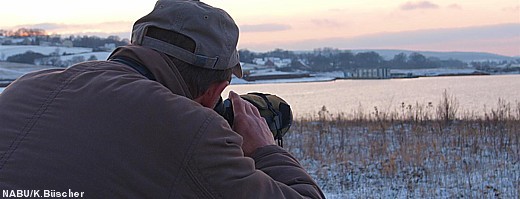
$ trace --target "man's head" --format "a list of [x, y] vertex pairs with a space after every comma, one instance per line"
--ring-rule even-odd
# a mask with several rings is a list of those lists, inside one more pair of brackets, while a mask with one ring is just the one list
[[[231, 17], [224, 11], [220, 9], [212, 7], [199, 1], [187, 0], [158, 0], [152, 12], [135, 22], [132, 34], [132, 44], [148, 47], [163, 53], [169, 56], [175, 64], [186, 82], [195, 100], [207, 97], [212, 98], [214, 97], [207, 96], [209, 92], [218, 97], [231, 78], [230, 75], [231, 72], [238, 77], [242, 77], [242, 72], [236, 47], [239, 33], [238, 28]], [[207, 106], [213, 106], [208, 103]], [[225, 76], [229, 73], [229, 77]], [[213, 89], [215, 91], [207, 91]], [[214, 84], [221, 84], [220, 86]], [[222, 82], [225, 81], [226, 85]]]

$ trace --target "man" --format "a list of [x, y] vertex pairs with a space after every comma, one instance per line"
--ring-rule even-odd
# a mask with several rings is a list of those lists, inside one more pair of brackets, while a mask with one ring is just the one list
[[21, 190], [33, 190], [32, 194], [52, 194], [67, 197], [114, 198], [324, 198], [321, 190], [300, 165], [289, 153], [274, 144], [274, 139], [266, 123], [260, 116], [257, 109], [234, 93], [230, 93], [236, 120], [232, 127], [212, 109], [231, 79], [231, 73], [241, 78], [242, 74], [236, 48], [238, 37], [238, 28], [226, 12], [197, 1], [179, 0], [159, 0], [151, 13], [135, 22], [133, 29], [131, 45], [116, 49], [107, 61], [98, 61], [81, 63], [64, 70], [58, 69], [40, 71], [25, 75], [14, 82], [0, 95], [0, 182], [0, 188], [9, 194]]

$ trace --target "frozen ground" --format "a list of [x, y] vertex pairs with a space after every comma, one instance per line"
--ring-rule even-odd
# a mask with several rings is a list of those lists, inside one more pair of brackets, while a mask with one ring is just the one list
[[361, 122], [306, 120], [294, 124], [285, 141], [285, 148], [295, 155], [308, 170], [329, 198], [519, 198], [520, 188], [520, 155], [519, 136], [520, 124], [517, 120], [510, 123], [505, 121], [494, 123], [479, 122], [471, 123], [462, 122], [448, 126], [439, 125], [433, 122], [420, 124]]

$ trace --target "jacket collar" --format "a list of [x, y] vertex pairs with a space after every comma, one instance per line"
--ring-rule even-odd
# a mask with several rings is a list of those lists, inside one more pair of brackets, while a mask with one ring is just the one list
[[157, 81], [169, 89], [173, 93], [179, 95], [184, 96], [188, 98], [193, 99], [192, 95], [191, 95], [185, 82], [173, 62], [164, 54], [148, 48], [140, 46], [132, 45], [128, 45], [121, 47], [117, 48], [109, 57], [108, 59], [115, 57], [126, 57], [134, 60], [140, 63], [150, 71], [153, 75]]

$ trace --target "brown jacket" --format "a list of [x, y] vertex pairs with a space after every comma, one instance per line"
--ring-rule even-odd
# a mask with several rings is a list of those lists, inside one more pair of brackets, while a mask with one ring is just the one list
[[242, 138], [230, 128], [226, 121], [211, 109], [205, 108], [192, 100], [184, 82], [176, 70], [165, 56], [152, 50], [136, 46], [127, 46], [117, 50], [112, 56], [123, 56], [135, 60], [148, 68], [157, 80], [149, 80], [132, 68], [122, 63], [111, 61], [98, 61], [81, 63], [66, 69], [45, 70], [28, 74], [15, 81], [0, 94], [0, 190], [40, 190], [39, 195], [43, 195], [45, 190], [54, 190], [58, 192], [84, 192], [84, 197], [91, 198], [289, 198], [320, 198], [324, 196], [311, 178], [294, 158], [282, 148], [273, 145], [258, 149], [252, 158], [244, 157], [241, 148]]

